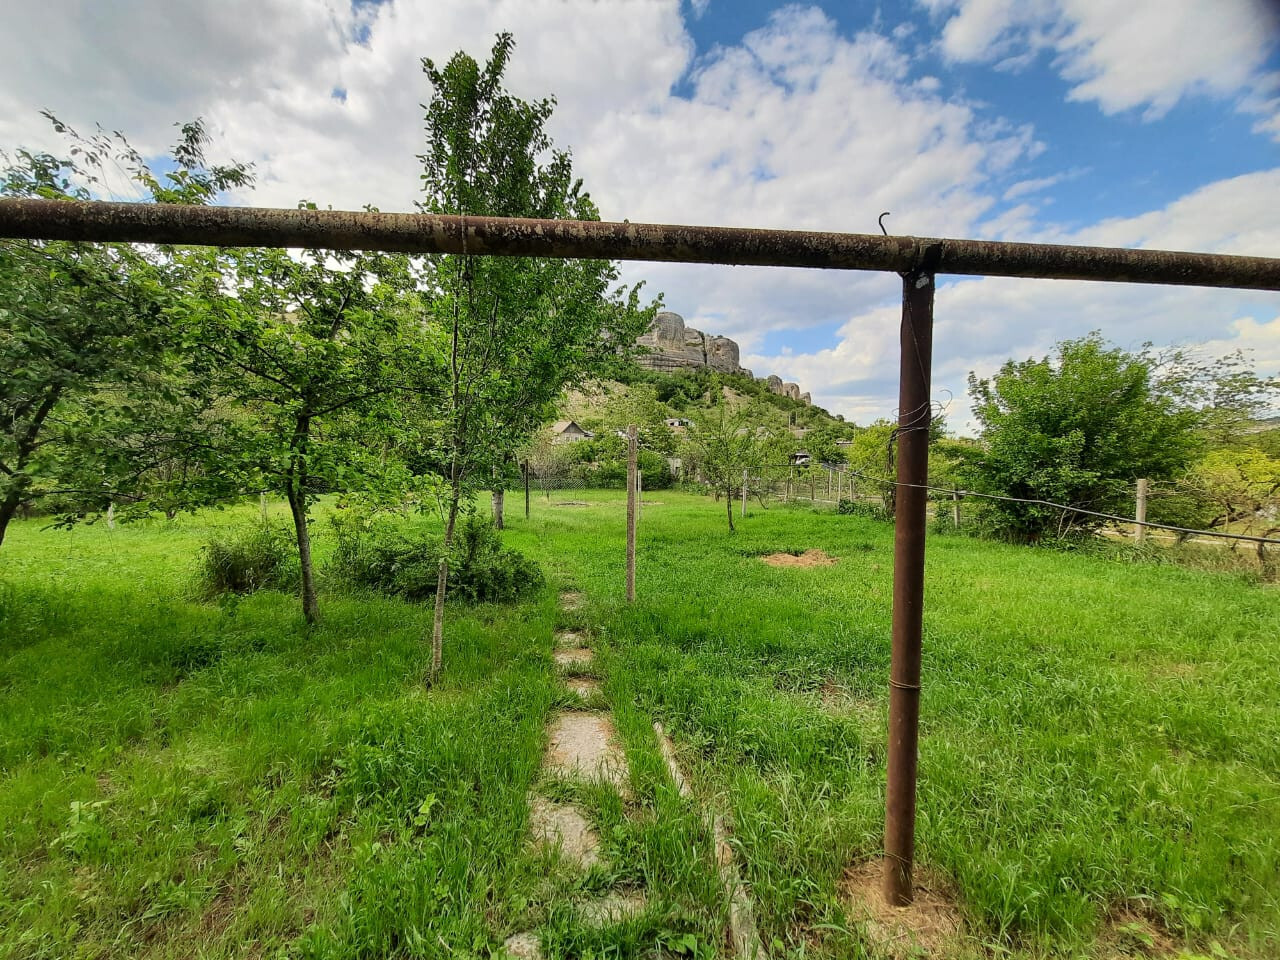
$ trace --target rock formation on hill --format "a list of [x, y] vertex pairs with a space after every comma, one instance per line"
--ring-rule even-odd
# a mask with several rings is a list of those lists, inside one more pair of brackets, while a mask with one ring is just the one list
[[[681, 315], [670, 311], [657, 313], [653, 325], [647, 333], [637, 338], [637, 344], [646, 350], [636, 359], [642, 368], [667, 372], [682, 369], [708, 368], [720, 372], [752, 376], [751, 371], [740, 366], [740, 346], [731, 338], [720, 336], [709, 336], [694, 328], [686, 326]], [[802, 393], [796, 383], [784, 383], [779, 377], [771, 375], [763, 380], [771, 392], [806, 403], [811, 403], [809, 392]]]

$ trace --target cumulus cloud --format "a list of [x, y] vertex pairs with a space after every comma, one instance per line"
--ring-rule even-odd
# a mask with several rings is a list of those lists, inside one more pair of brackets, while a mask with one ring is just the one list
[[1264, 81], [1263, 67], [1277, 40], [1276, 8], [1265, 0], [1131, 0], [1120, 4], [1111, 0], [920, 0], [921, 4], [945, 19], [939, 43], [944, 56], [960, 62], [993, 62], [1006, 69], [1020, 69], [1041, 51], [1049, 50], [1061, 75], [1072, 84], [1069, 99], [1095, 102], [1108, 114], [1141, 107], [1148, 118], [1160, 117], [1184, 97], [1198, 95], [1225, 97], [1241, 95], [1241, 109], [1267, 113], [1260, 125], [1274, 124], [1278, 105], [1255, 91]]

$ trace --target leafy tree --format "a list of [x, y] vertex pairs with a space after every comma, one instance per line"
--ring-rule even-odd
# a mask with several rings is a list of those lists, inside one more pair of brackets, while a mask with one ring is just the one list
[[746, 406], [735, 410], [723, 403], [711, 409], [695, 414], [687, 434], [683, 458], [689, 466], [697, 472], [716, 495], [725, 498], [729, 532], [734, 533], [733, 509], [735, 494], [740, 494], [745, 479], [750, 494], [760, 497], [765, 474], [785, 456], [787, 440], [763, 425], [764, 413], [758, 406]]
[[216, 501], [254, 491], [276, 491], [289, 502], [300, 564], [302, 609], [308, 624], [319, 619], [309, 528], [309, 507], [321, 492], [408, 484], [408, 469], [389, 454], [397, 426], [404, 422], [398, 403], [406, 395], [428, 393], [438, 386], [439, 359], [417, 313], [404, 301], [410, 279], [404, 259], [375, 253], [307, 251], [296, 257], [281, 250], [194, 251], [189, 264], [198, 296], [192, 300], [181, 329], [205, 395], [207, 415], [191, 427], [187, 444], [208, 466], [183, 482], [184, 503]]
[[[1006, 363], [994, 377], [982, 380], [970, 373], [969, 386], [986, 451], [973, 473], [979, 491], [1027, 499], [1041, 499], [1101, 512], [1117, 512], [1127, 507], [1135, 480], [1144, 476], [1156, 480], [1175, 476], [1188, 465], [1200, 444], [1195, 431], [1199, 414], [1159, 390], [1150, 355], [1109, 346], [1098, 334], [1059, 343], [1051, 357]], [[1035, 541], [1049, 532], [1096, 528], [1098, 521], [1036, 504], [991, 501], [987, 507], [998, 529], [1020, 540]]]
[[849, 468], [854, 472], [853, 484], [855, 489], [873, 490], [881, 499], [886, 511], [891, 514], [894, 508], [896, 487], [890, 482], [894, 476], [892, 461], [892, 445], [896, 429], [890, 421], [881, 419], [858, 431], [852, 439], [852, 443], [845, 452]]
[[1280, 377], [1259, 376], [1248, 354], [1240, 350], [1221, 357], [1211, 357], [1196, 349], [1181, 348], [1153, 351], [1150, 344], [1145, 344], [1139, 355], [1150, 364], [1157, 392], [1172, 399], [1179, 407], [1197, 412], [1199, 430], [1212, 447], [1238, 447], [1249, 444], [1256, 430], [1256, 425], [1280, 400]]
[[[617, 360], [619, 346], [629, 344], [647, 327], [656, 308], [640, 309], [637, 291], [616, 288], [617, 270], [609, 262], [519, 258], [476, 258], [450, 255], [427, 258], [433, 320], [443, 339], [447, 386], [438, 428], [440, 440], [437, 455], [447, 489], [444, 516], [446, 546], [452, 546], [459, 509], [464, 499], [550, 417], [560, 391]], [[510, 34], [500, 34], [484, 67], [461, 51], [440, 68], [427, 58], [422, 63], [433, 92], [426, 110], [427, 151], [422, 155], [424, 199], [419, 206], [429, 213], [599, 220], [596, 207], [573, 176], [569, 153], [554, 149], [544, 129], [553, 109], [554, 100], [523, 101], [506, 92], [501, 82], [515, 44]], [[440, 561], [432, 639], [431, 678], [437, 677], [441, 666], [444, 606], [450, 557], [446, 548]]]
[[[79, 506], [74, 512], [100, 508], [115, 497], [137, 495], [143, 478], [168, 456], [163, 449], [173, 420], [190, 416], [181, 357], [176, 353], [167, 317], [181, 293], [174, 289], [171, 252], [166, 248], [136, 249], [128, 245], [4, 240], [0, 244], [0, 417], [0, 539], [18, 508], [44, 495], [70, 496]], [[108, 193], [122, 176], [138, 200], [203, 205], [228, 188], [248, 185], [251, 176], [245, 164], [209, 165], [204, 157], [208, 136], [199, 120], [185, 125], [171, 155], [173, 170], [157, 177], [120, 133], [83, 136], [46, 114], [71, 145], [67, 158], [19, 150], [0, 175], [0, 196], [82, 200]]]
[[1237, 531], [1268, 537], [1280, 532], [1280, 459], [1272, 458], [1257, 450], [1248, 448], [1236, 450], [1221, 449], [1210, 452], [1188, 473], [1187, 482], [1213, 510], [1210, 526], [1233, 526]]

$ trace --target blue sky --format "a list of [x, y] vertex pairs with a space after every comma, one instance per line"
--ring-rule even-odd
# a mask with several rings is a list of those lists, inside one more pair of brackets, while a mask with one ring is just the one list
[[[1269, 0], [949, 0], [782, 4], [745, 0], [238, 0], [196, 2], [60, 0], [50, 5], [18, 5], [0, 36], [0, 147], [58, 145], [37, 110], [48, 106], [73, 125], [124, 130], [143, 151], [159, 154], [173, 139], [172, 123], [203, 115], [224, 154], [255, 162], [259, 183], [231, 201], [290, 207], [303, 198], [339, 208], [413, 209], [425, 85], [419, 58], [445, 59], [459, 48], [483, 58], [499, 29], [517, 37], [508, 83], [519, 96], [558, 98], [550, 130], [557, 144], [572, 148], [576, 167], [607, 218], [873, 232], [881, 210], [891, 232], [1207, 250], [1273, 256], [1280, 253], [1280, 64], [1274, 3]], [[736, 338], [751, 369], [798, 382], [826, 407], [862, 422], [893, 414], [898, 289], [895, 276], [625, 263], [624, 279], [642, 282], [695, 327]], [[939, 397], [958, 426], [967, 421], [966, 375], [991, 373], [1006, 358], [1045, 354], [1057, 340], [1099, 329], [1120, 344], [1203, 344], [1207, 352], [1249, 349], [1263, 372], [1280, 371], [1280, 303], [1274, 295], [1042, 281], [952, 279], [939, 284], [935, 368]]]

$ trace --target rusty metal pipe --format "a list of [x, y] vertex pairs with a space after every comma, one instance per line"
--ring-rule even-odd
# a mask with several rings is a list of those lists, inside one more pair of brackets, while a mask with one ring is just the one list
[[1091, 280], [1280, 290], [1280, 259], [1183, 252], [766, 229], [315, 210], [11, 199], [0, 201], [0, 237], [38, 239], [205, 245], [380, 250], [413, 253], [439, 253], [685, 262], [903, 272], [919, 269], [926, 249], [938, 249], [934, 273]]
[[912, 875], [914, 852], [925, 545], [929, 436], [931, 417], [930, 378], [935, 277], [924, 271], [903, 274], [897, 479], [895, 526], [891, 667], [890, 676], [887, 775], [883, 887], [887, 903], [903, 907], [913, 900]]

